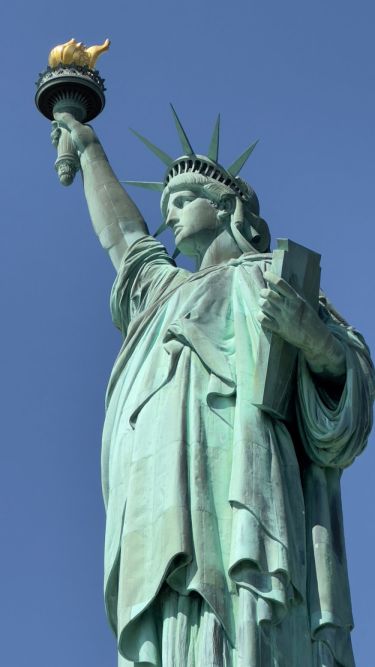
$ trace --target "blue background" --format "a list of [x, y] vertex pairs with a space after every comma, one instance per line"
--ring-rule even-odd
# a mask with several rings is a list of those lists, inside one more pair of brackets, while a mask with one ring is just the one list
[[[104, 519], [100, 485], [100, 444], [106, 382], [121, 341], [109, 318], [108, 299], [114, 271], [91, 229], [79, 177], [71, 188], [60, 187], [53, 167], [55, 152], [49, 141], [49, 122], [34, 109], [34, 81], [45, 66], [50, 48], [72, 37], [92, 45], [110, 36], [113, 45], [98, 63], [108, 86], [106, 109], [94, 124], [120, 179], [162, 180], [164, 167], [127, 129], [131, 125], [175, 157], [181, 153], [167, 102], [173, 101], [197, 152], [206, 152], [217, 111], [222, 113], [221, 163], [228, 164], [253, 140], [261, 140], [241, 175], [251, 183], [260, 197], [262, 214], [269, 223], [274, 238], [287, 236], [322, 253], [322, 285], [331, 300], [350, 322], [362, 331], [374, 349], [374, 157], [375, 153], [374, 36], [375, 9], [372, 0], [290, 0], [202, 0], [116, 1], [62, 4], [36, 0], [30, 4], [16, 0], [2, 7], [1, 198], [1, 336], [2, 420], [0, 506], [3, 515], [1, 536], [0, 661], [7, 667], [72, 667], [116, 665], [115, 643], [105, 619], [102, 598], [102, 566]], [[374, 592], [373, 563], [375, 548], [374, 515], [374, 449], [372, 445], [342, 478], [347, 547], [356, 628], [353, 637], [358, 667], [373, 665]], [[132, 191], [153, 232], [160, 223], [157, 193]]]

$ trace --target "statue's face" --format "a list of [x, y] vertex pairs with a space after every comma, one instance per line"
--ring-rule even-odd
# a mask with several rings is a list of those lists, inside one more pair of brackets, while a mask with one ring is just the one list
[[169, 199], [167, 211], [166, 224], [172, 229], [175, 236], [176, 246], [186, 255], [194, 255], [199, 251], [200, 247], [207, 246], [220, 232], [222, 226], [217, 217], [218, 210], [210, 203], [208, 199], [199, 195], [201, 194], [187, 190], [176, 192], [171, 194]]

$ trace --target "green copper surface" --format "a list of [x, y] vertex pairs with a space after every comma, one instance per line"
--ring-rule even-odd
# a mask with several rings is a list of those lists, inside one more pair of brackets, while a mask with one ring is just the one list
[[157, 157], [169, 167], [173, 163], [173, 159], [163, 151], [145, 137], [136, 131], [130, 128], [131, 132], [141, 140]]
[[207, 155], [210, 159], [216, 162], [218, 161], [219, 151], [219, 146], [220, 124], [220, 114], [219, 114], [216, 121], [213, 132], [210, 144]]
[[125, 180], [127, 181], [122, 181], [120, 182], [124, 184], [151, 190], [153, 191], [157, 191], [161, 192], [164, 188], [164, 183], [162, 182], [143, 181], [139, 181]]
[[258, 140], [249, 146], [226, 170], [234, 176], [237, 176], [255, 148], [258, 142]]
[[[340, 487], [341, 474], [365, 447], [372, 421], [374, 374], [368, 349], [361, 335], [344, 321], [319, 290], [319, 256], [289, 240], [280, 240], [274, 252], [269, 251], [268, 224], [254, 212], [256, 196], [249, 187], [237, 192], [231, 182], [220, 181], [222, 174], [180, 173], [172, 176], [163, 192], [165, 217], [158, 232], [168, 227], [174, 232], [177, 250], [195, 259], [196, 272], [178, 268], [161, 243], [151, 236], [141, 213], [117, 179], [92, 128], [80, 124], [68, 114], [57, 114], [53, 140], [63, 128], [79, 152], [85, 193], [94, 230], [113, 263], [117, 274], [111, 294], [111, 314], [123, 342], [108, 385], [102, 455], [102, 484], [107, 516], [105, 547], [105, 601], [109, 622], [117, 637], [118, 667], [355, 667], [349, 634], [353, 626], [343, 530]], [[217, 122], [210, 150], [211, 160], [217, 157], [219, 126]], [[254, 143], [231, 167], [237, 173], [254, 147]]]
[[181, 142], [182, 149], [184, 154], [189, 155], [193, 155], [194, 151], [186, 133], [174, 108], [172, 104], [170, 104], [177, 131]]

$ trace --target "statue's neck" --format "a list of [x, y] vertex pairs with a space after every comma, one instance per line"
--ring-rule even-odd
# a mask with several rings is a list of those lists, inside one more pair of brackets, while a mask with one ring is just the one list
[[202, 250], [199, 254], [195, 256], [196, 266], [196, 270], [200, 270], [211, 266], [221, 264], [231, 259], [237, 258], [241, 256], [242, 252], [229, 232], [225, 230], [214, 239], [207, 248]]

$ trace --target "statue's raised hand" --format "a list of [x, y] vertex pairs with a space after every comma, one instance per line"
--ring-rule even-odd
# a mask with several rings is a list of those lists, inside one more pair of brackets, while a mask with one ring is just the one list
[[52, 122], [52, 129], [51, 136], [52, 142], [57, 148], [60, 138], [62, 129], [67, 130], [70, 134], [71, 139], [79, 157], [80, 157], [89, 146], [99, 143], [97, 136], [91, 126], [82, 124], [78, 121], [69, 113], [63, 112], [65, 113], [54, 113], [55, 121]]

